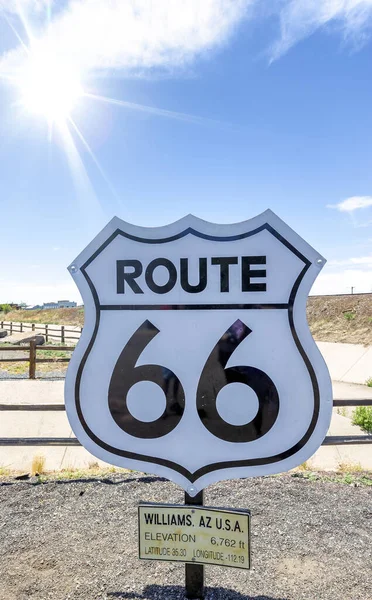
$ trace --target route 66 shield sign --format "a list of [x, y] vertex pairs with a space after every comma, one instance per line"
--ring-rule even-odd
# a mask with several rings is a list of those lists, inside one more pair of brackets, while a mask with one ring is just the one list
[[203, 221], [191, 215], [164, 227], [146, 228], [135, 226], [114, 218], [76, 259], [69, 269], [83, 297], [85, 308], [85, 323], [81, 338], [69, 364], [65, 390], [66, 410], [72, 429], [80, 441], [93, 455], [112, 464], [164, 476], [180, 485], [192, 495], [214, 482], [225, 479], [262, 475], [289, 470], [307, 460], [321, 444], [329, 427], [332, 408], [332, 391], [328, 371], [308, 329], [306, 318], [306, 296], [326, 260], [269, 210], [251, 220], [231, 225], [218, 225]]

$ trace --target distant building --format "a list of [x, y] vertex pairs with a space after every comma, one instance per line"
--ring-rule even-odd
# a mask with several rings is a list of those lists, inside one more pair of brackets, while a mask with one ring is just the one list
[[77, 306], [77, 303], [73, 301], [63, 300], [57, 300], [59, 301], [55, 302], [44, 303], [42, 307], [41, 307], [43, 310], [50, 309], [66, 308], [75, 307]]

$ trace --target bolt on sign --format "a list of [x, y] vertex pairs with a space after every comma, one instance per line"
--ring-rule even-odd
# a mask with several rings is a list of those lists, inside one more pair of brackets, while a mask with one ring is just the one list
[[183, 487], [192, 498], [209, 484], [225, 479], [264, 475], [286, 471], [306, 461], [321, 444], [329, 427], [332, 408], [332, 394], [329, 373], [309, 331], [306, 319], [306, 302], [309, 290], [326, 261], [317, 252], [273, 213], [269, 210], [250, 220], [230, 225], [213, 224], [189, 215], [167, 226], [152, 228], [137, 227], [114, 217], [68, 268], [84, 299], [85, 321], [82, 335], [68, 368], [65, 392], [67, 416], [79, 441], [96, 457], [119, 466], [164, 476]]

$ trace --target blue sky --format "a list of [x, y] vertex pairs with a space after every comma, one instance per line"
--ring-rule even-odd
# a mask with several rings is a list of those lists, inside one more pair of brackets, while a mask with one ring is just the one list
[[[329, 260], [313, 289], [313, 293], [335, 293], [351, 291], [372, 291], [372, 110], [371, 46], [372, 0], [275, 0], [271, 1], [247, 0], [164, 1], [126, 0], [108, 3], [85, 0], [53, 3], [42, 0], [3, 1], [0, 11], [0, 179], [1, 183], [0, 274], [0, 301], [38, 303], [64, 298], [81, 299], [65, 267], [114, 215], [139, 225], [163, 225], [190, 213], [215, 222], [240, 222], [270, 207]], [[71, 94], [80, 86], [73, 99], [64, 96], [71, 89]]]

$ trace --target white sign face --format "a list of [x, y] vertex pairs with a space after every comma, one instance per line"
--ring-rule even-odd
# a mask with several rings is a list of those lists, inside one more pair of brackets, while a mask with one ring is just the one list
[[211, 483], [224, 479], [263, 475], [286, 471], [306, 461], [321, 444], [329, 427], [332, 409], [332, 390], [328, 371], [308, 329], [306, 318], [307, 295], [325, 260], [270, 210], [253, 219], [232, 225], [217, 225], [189, 216], [167, 226], [156, 228], [137, 227], [114, 218], [80, 255], [69, 269], [84, 299], [85, 321], [83, 332], [68, 368], [65, 391], [67, 415], [76, 437], [94, 456], [118, 466], [161, 475], [179, 484], [192, 496]]

